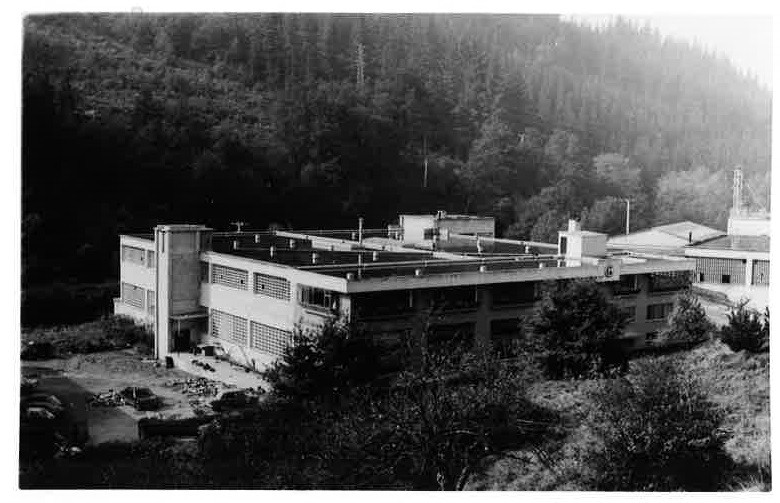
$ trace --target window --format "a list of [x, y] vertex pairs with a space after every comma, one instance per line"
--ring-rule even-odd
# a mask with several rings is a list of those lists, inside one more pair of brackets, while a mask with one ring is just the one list
[[413, 297], [412, 291], [406, 290], [395, 290], [397, 291], [376, 292], [361, 294], [354, 296], [353, 310], [358, 319], [364, 319], [384, 317], [401, 316], [408, 314], [413, 310]]
[[433, 290], [431, 296], [431, 301], [434, 308], [438, 308], [445, 311], [450, 310], [454, 310], [471, 309], [477, 307], [477, 291], [475, 287], [453, 287], [449, 288], [442, 288]]
[[154, 315], [155, 313], [155, 309], [156, 305], [155, 300], [155, 291], [153, 290], [148, 290], [147, 293], [147, 311], [150, 315]]
[[423, 238], [426, 240], [430, 240], [434, 239], [434, 237], [438, 235], [437, 229], [433, 228], [428, 228], [423, 230]]
[[257, 350], [277, 356], [283, 354], [285, 348], [293, 344], [293, 339], [292, 332], [267, 325], [257, 322], [251, 320], [251, 332], [250, 347]]
[[731, 283], [731, 276], [728, 274], [723, 274], [721, 277], [721, 283], [727, 284]]
[[629, 323], [632, 322], [636, 321], [636, 306], [622, 306], [624, 307], [620, 307], [620, 312], [626, 316]]
[[264, 295], [275, 298], [285, 300], [290, 300], [290, 284], [288, 280], [284, 278], [260, 273], [254, 273], [254, 293]]
[[492, 299], [492, 306], [496, 307], [513, 306], [525, 304], [530, 304], [536, 301], [538, 297], [538, 288], [536, 283], [532, 282], [525, 282], [523, 283], [509, 283], [494, 285], [491, 287]]
[[678, 272], [654, 273], [650, 275], [650, 291], [655, 292], [660, 292], [681, 290], [689, 286], [690, 278], [690, 274], [686, 271], [680, 271]]
[[309, 286], [301, 286], [299, 300], [302, 306], [323, 310], [338, 311], [340, 306], [338, 293], [331, 291]]
[[494, 320], [490, 323], [491, 336], [491, 342], [493, 350], [498, 354], [500, 358], [509, 358], [517, 356], [519, 348], [519, 338], [522, 332], [521, 321], [518, 317], [510, 319]]
[[616, 295], [625, 295], [637, 293], [639, 290], [639, 286], [638, 277], [635, 275], [622, 275], [617, 282], [613, 284], [613, 293]]
[[248, 272], [245, 270], [214, 264], [212, 264], [211, 271], [211, 283], [243, 290], [247, 290]]
[[450, 351], [456, 349], [470, 349], [473, 345], [475, 328], [473, 323], [460, 323], [458, 324], [434, 325], [428, 330], [427, 337], [427, 345], [429, 350], [434, 351], [439, 351], [443, 350]]
[[143, 288], [123, 282], [121, 286], [121, 294], [122, 302], [138, 309], [144, 309], [144, 299], [145, 293]]
[[647, 306], [647, 320], [658, 320], [665, 319], [671, 312], [673, 308], [673, 303], [664, 303], [660, 304], [653, 304]]
[[567, 253], [567, 238], [566, 236], [562, 236], [560, 237], [559, 248], [559, 254], [564, 255]]
[[247, 344], [247, 319], [217, 310], [211, 310], [210, 315], [210, 331], [212, 336], [226, 340], [244, 346]]
[[146, 261], [146, 254], [144, 249], [136, 247], [131, 246], [123, 245], [121, 251], [122, 261], [132, 263], [139, 265], [145, 265]]
[[149, 250], [146, 251], [147, 259], [147, 267], [150, 268], [155, 268], [156, 264], [155, 263], [155, 256], [153, 251]]
[[209, 264], [208, 262], [201, 261], [200, 264], [200, 274], [201, 282], [204, 283], [210, 283]]
[[704, 273], [700, 272], [699, 274], [698, 272], [698, 280], [699, 282], [703, 282], [705, 281], [705, 277]]

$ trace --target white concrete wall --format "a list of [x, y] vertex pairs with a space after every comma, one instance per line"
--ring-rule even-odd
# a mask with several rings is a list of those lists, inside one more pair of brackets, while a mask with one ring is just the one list
[[729, 235], [746, 235], [750, 236], [769, 235], [771, 234], [771, 222], [769, 218], [765, 217], [746, 216], [733, 216], [728, 219], [728, 229], [727, 231]]
[[431, 215], [401, 215], [400, 219], [403, 232], [403, 240], [409, 242], [418, 242], [424, 240], [424, 233], [425, 229], [434, 228], [434, 217]]

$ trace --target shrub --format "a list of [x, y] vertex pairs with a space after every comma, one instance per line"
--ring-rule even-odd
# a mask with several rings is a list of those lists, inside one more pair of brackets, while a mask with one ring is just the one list
[[592, 469], [592, 483], [598, 490], [647, 491], [672, 491], [683, 490], [702, 491], [715, 490], [729, 467], [729, 459], [724, 450], [725, 436], [720, 430], [725, 414], [708, 400], [696, 382], [680, 370], [683, 363], [679, 358], [665, 357], [636, 362], [626, 378], [606, 381], [592, 394], [594, 408], [588, 421], [590, 429], [598, 440], [589, 455], [589, 463]]
[[707, 340], [714, 329], [714, 325], [708, 318], [701, 304], [689, 291], [678, 296], [675, 305], [675, 307], [669, 319], [670, 328], [667, 332], [667, 341], [673, 344], [678, 344], [684, 347], [691, 348]]
[[745, 350], [751, 353], [769, 352], [769, 311], [768, 306], [763, 315], [754, 309], [747, 308], [746, 303], [742, 303], [728, 314], [728, 324], [722, 327], [720, 337], [723, 342], [734, 352]]
[[531, 335], [534, 340], [535, 349], [541, 354], [543, 366], [548, 376], [556, 379], [570, 377], [580, 378], [590, 376], [594, 373], [607, 374], [624, 368], [626, 364], [625, 357], [618, 347], [617, 339], [623, 332], [628, 319], [616, 306], [611, 304], [593, 281], [574, 281], [562, 289], [555, 289], [547, 294], [542, 304], [531, 323]]
[[275, 396], [282, 399], [299, 400], [316, 399], [327, 396], [336, 397], [353, 387], [369, 383], [378, 377], [381, 371], [379, 350], [368, 335], [354, 327], [336, 320], [329, 320], [319, 332], [297, 332], [295, 336], [295, 344], [287, 348], [281, 358], [276, 361], [273, 366], [264, 372], [264, 377], [272, 387]]

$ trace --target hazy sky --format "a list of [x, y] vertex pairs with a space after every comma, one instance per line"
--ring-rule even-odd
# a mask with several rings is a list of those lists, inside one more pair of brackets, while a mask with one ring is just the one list
[[[679, 15], [669, 16], [648, 16], [628, 15], [624, 17], [643, 23], [647, 22], [658, 28], [662, 35], [696, 42], [711, 49], [724, 54], [740, 69], [754, 73], [760, 82], [772, 88], [772, 19], [768, 16], [683, 16]], [[583, 16], [570, 16], [576, 19], [596, 23], [604, 23], [610, 16], [603, 15], [585, 15]]]

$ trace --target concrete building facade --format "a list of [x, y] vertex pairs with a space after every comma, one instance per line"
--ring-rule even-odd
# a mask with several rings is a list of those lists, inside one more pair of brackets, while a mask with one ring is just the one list
[[[198, 225], [161, 225], [150, 236], [121, 235], [121, 295], [115, 302], [115, 311], [152, 327], [155, 333], [155, 355], [159, 358], [201, 345], [216, 345], [229, 359], [252, 368], [262, 368], [276, 358], [292, 342], [295, 330], [315, 330], [333, 316], [362, 324], [386, 349], [389, 357], [406, 343], [434, 345], [455, 340], [468, 344], [506, 348], [519, 333], [522, 320], [532, 313], [546, 286], [583, 278], [594, 279], [631, 319], [623, 341], [626, 346], [640, 348], [653, 343], [672, 309], [675, 296], [689, 284], [694, 262], [685, 258], [627, 252], [607, 253], [605, 235], [581, 230], [575, 222], [560, 234], [558, 245], [494, 239], [478, 219], [471, 235], [449, 232], [436, 236], [443, 249], [450, 240], [458, 240], [457, 251], [438, 251], [429, 246], [434, 236], [412, 243], [392, 238], [356, 240], [328, 236], [324, 230], [314, 235], [286, 231], [218, 233]], [[400, 224], [410, 223], [405, 215]]]

